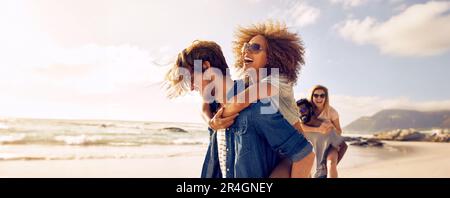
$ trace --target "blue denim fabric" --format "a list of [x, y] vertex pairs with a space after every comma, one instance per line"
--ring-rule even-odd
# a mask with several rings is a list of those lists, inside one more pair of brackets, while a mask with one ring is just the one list
[[249, 178], [265, 178], [269, 177], [272, 171], [281, 160], [281, 156], [288, 157], [293, 161], [297, 161], [302, 159], [312, 152], [312, 145], [294, 128], [284, 118], [279, 112], [271, 114], [265, 114], [261, 113], [261, 107], [268, 106], [259, 101], [240, 113], [235, 122], [229, 130], [234, 136], [234, 141], [235, 145], [234, 152], [229, 153], [231, 159], [235, 159], [234, 164], [229, 165], [233, 169], [226, 177]]
[[220, 170], [220, 167], [218, 155], [217, 141], [216, 136], [216, 132], [209, 128], [208, 129], [210, 133], [210, 140], [208, 148], [203, 165], [201, 176], [201, 178], [222, 178], [222, 174]]
[[[279, 111], [274, 111], [277, 113], [267, 114], [261, 113], [261, 107], [268, 107], [270, 103], [259, 101], [251, 105], [240, 113], [232, 126], [226, 130], [227, 150], [227, 178], [265, 178], [269, 177], [271, 172], [281, 160], [281, 156], [289, 157], [293, 162], [300, 160], [312, 152], [312, 146], [301, 134], [286, 121]], [[211, 135], [211, 140], [202, 170], [202, 177], [210, 178], [221, 177], [217, 152], [217, 146], [216, 135], [213, 131]]]
[[[210, 140], [207, 152], [204, 161], [202, 169], [201, 178], [223, 178], [220, 168], [220, 165], [218, 156], [217, 135], [215, 131], [208, 127], [208, 129], [210, 136]], [[238, 81], [234, 81], [234, 88], [227, 93], [227, 98], [229, 99], [238, 93], [245, 89], [244, 81], [240, 80], [236, 80]], [[231, 136], [229, 130], [226, 130], [226, 142], [227, 148], [229, 152], [234, 150], [234, 136]], [[219, 103], [215, 101], [210, 104], [210, 109], [213, 114], [218, 111], [219, 107]], [[226, 161], [229, 162], [226, 167], [231, 167], [234, 163], [234, 156], [228, 155]], [[233, 171], [233, 169], [229, 169], [228, 172]]]

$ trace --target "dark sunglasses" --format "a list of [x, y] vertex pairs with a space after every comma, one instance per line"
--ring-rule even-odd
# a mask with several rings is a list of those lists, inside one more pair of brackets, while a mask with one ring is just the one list
[[320, 98], [318, 97], [323, 98], [327, 97], [326, 96], [326, 94], [319, 94], [321, 95], [317, 94], [313, 94], [314, 99], [315, 98]]
[[244, 44], [241, 51], [243, 54], [246, 50], [247, 51], [251, 53], [257, 53], [263, 50], [263, 49], [260, 44], [256, 43], [248, 44], [250, 43], [244, 43]]

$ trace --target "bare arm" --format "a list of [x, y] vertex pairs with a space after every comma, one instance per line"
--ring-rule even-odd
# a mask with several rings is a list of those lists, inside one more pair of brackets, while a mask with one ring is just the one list
[[323, 128], [317, 127], [312, 127], [305, 124], [301, 122], [298, 122], [299, 127], [300, 125], [301, 131], [309, 133], [310, 132], [322, 132], [323, 130]]
[[296, 131], [302, 132], [300, 133], [304, 133], [303, 129], [301, 125], [301, 121], [300, 120], [294, 124], [294, 128], [298, 130]]
[[332, 120], [332, 124], [333, 124], [339, 136], [340, 135], [342, 134], [342, 130], [340, 125], [339, 118], [338, 118], [334, 120]]
[[202, 116], [203, 118], [207, 123], [210, 128], [214, 130], [224, 129], [227, 128], [233, 124], [234, 120], [238, 115], [239, 114], [230, 115], [232, 116], [223, 117], [222, 113], [223, 115], [224, 108], [219, 109], [219, 110], [214, 116], [212, 113], [210, 109], [210, 107], [208, 103], [203, 103], [202, 106]]
[[202, 105], [202, 117], [206, 123], [209, 123], [213, 116], [213, 115], [210, 109], [210, 105], [207, 103], [203, 102]]
[[330, 131], [334, 128], [332, 124], [331, 123], [323, 122], [319, 127], [315, 127], [309, 126], [301, 122], [299, 122], [300, 128], [301, 126], [301, 131], [309, 133], [309, 132], [313, 132], [326, 133]]
[[[227, 117], [228, 116], [233, 115], [238, 113], [249, 106], [251, 103], [255, 102], [259, 99], [267, 98], [273, 96], [278, 93], [278, 88], [277, 88], [269, 83], [256, 83], [252, 85], [247, 88], [242, 92], [238, 94], [231, 99], [227, 101], [227, 104], [225, 104], [225, 109], [223, 113], [223, 116]], [[256, 97], [253, 95], [249, 95], [251, 94], [255, 94], [256, 92]], [[268, 91], [261, 91], [259, 90], [264, 90], [265, 89]]]

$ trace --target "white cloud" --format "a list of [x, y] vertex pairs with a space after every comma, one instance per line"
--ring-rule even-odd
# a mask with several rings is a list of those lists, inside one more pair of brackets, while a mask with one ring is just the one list
[[[186, 100], [170, 101], [164, 97], [164, 91], [159, 89], [157, 82], [161, 81], [166, 68], [157, 66], [152, 63], [156, 60], [166, 60], [172, 49], [169, 45], [159, 47], [155, 44], [153, 49], [125, 43], [115, 44], [82, 43], [77, 45], [60, 45], [59, 40], [43, 31], [39, 24], [33, 22], [32, 12], [28, 12], [27, 6], [18, 1], [1, 2], [0, 35], [0, 78], [0, 107], [2, 116], [8, 116], [52, 118], [109, 119], [126, 119], [176, 121], [202, 121], [199, 114], [200, 106]], [[164, 113], [168, 111], [177, 112], [177, 114]], [[157, 85], [148, 87], [152, 82]], [[188, 113], [197, 114], [189, 117]]]
[[440, 1], [432, 1], [424, 4], [417, 4], [409, 7], [399, 14], [390, 18], [386, 21], [380, 22], [371, 17], [367, 17], [363, 20], [354, 19], [350, 19], [344, 22], [337, 24], [335, 27], [341, 36], [354, 42], [361, 45], [368, 44], [374, 45], [379, 48], [382, 53], [386, 54], [402, 56], [429, 56], [441, 54], [447, 51], [450, 47], [450, 15], [448, 11], [450, 10], [450, 2]]
[[320, 10], [317, 8], [309, 5], [305, 2], [299, 1], [289, 1], [289, 3], [281, 8], [274, 9], [274, 11], [269, 14], [269, 18], [277, 19], [278, 20], [285, 21], [288, 26], [298, 26], [302, 27], [313, 24], [316, 22], [320, 15]]
[[404, 2], [404, 0], [389, 0], [389, 3], [392, 4], [396, 4]]
[[355, 7], [362, 5], [368, 1], [364, 0], [331, 0], [329, 1], [333, 4], [341, 4], [344, 8], [348, 8]]
[[[28, 57], [26, 58], [15, 58], [8, 60], [0, 60], [0, 66], [1, 76], [3, 80], [8, 79], [10, 84], [25, 81], [29, 84], [38, 85], [43, 85], [64, 87], [73, 91], [94, 93], [114, 91], [115, 88], [123, 85], [136, 83], [155, 82], [161, 81], [166, 68], [155, 66], [152, 62], [154, 59], [148, 50], [145, 50], [138, 47], [129, 45], [107, 46], [102, 46], [91, 44], [73, 48], [61, 48], [57, 47], [40, 50], [38, 46], [30, 46], [37, 48], [39, 57], [38, 58], [35, 52], [26, 52], [14, 55], [18, 57]], [[9, 65], [24, 65], [21, 67], [11, 68]], [[40, 57], [47, 57], [42, 60]], [[23, 78], [16, 78], [19, 76]]]
[[259, 3], [262, 1], [260, 0], [246, 0], [247, 2], [252, 3]]
[[[176, 56], [176, 52], [189, 44], [195, 39], [221, 40], [211, 36], [213, 30], [224, 27], [222, 23], [216, 26], [208, 26], [212, 21], [218, 24], [216, 19], [222, 15], [213, 9], [207, 10], [208, 4], [187, 2], [180, 6], [180, 1], [143, 1], [137, 0], [132, 2], [116, 1], [59, 1], [45, 0], [37, 2], [33, 1], [9, 1], [0, 1], [0, 44], [0, 115], [5, 116], [52, 118], [109, 119], [128, 119], [163, 121], [201, 122], [199, 101], [192, 95], [173, 101], [166, 98], [158, 83], [162, 80], [168, 63]], [[180, 19], [185, 19], [193, 23], [180, 23]], [[217, 17], [203, 20], [205, 15]], [[182, 30], [183, 36], [178, 36]]]
[[398, 4], [403, 2], [405, 0], [370, 0], [372, 1], [366, 0], [329, 0], [331, 4], [337, 5], [341, 5], [344, 9], [348, 9], [361, 6], [370, 3], [388, 3], [392, 5]]
[[402, 12], [408, 8], [407, 4], [399, 4], [401, 5], [397, 5], [394, 9], [395, 12]]
[[[162, 79], [166, 68], [162, 67], [157, 67], [152, 64], [152, 57], [148, 51], [130, 45], [114, 46], [101, 46], [93, 44], [70, 49], [62, 48], [40, 51], [41, 56], [52, 57], [44, 60], [34, 58], [33, 54], [23, 53], [19, 55], [28, 58], [18, 59], [11, 59], [12, 63], [0, 60], [0, 107], [2, 116], [53, 118], [104, 119], [146, 120], [161, 121], [183, 121], [200, 122], [199, 105], [191, 100], [181, 100], [169, 101], [164, 95], [158, 84]], [[12, 65], [24, 65], [19, 67], [7, 66]], [[176, 114], [171, 114], [167, 112], [176, 112]]]

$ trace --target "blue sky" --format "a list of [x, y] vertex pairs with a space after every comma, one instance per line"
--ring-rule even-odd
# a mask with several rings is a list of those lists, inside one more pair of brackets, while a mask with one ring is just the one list
[[[413, 55], [400, 55], [380, 52], [375, 45], [358, 45], [342, 38], [332, 27], [336, 24], [347, 19], [347, 15], [351, 15], [356, 19], [363, 19], [370, 16], [381, 21], [401, 12], [396, 10], [396, 4], [382, 3], [369, 2], [358, 7], [347, 9], [335, 9], [336, 5], [324, 4], [320, 5], [330, 12], [323, 11], [316, 24], [303, 28], [298, 28], [303, 36], [306, 44], [313, 53], [309, 60], [310, 64], [305, 67], [303, 77], [306, 87], [299, 85], [300, 92], [314, 82], [326, 84], [336, 93], [359, 96], [367, 95], [385, 97], [409, 97], [416, 100], [441, 100], [450, 98], [450, 89], [447, 77], [450, 72], [450, 56], [446, 53], [435, 54], [427, 56]], [[402, 2], [407, 6], [421, 2], [408, 1]], [[430, 31], [443, 31], [438, 28]]]
[[295, 90], [297, 98], [303, 96], [314, 84], [322, 84], [328, 87], [331, 93], [331, 104], [339, 111], [343, 125], [361, 116], [370, 115], [387, 108], [399, 108], [423, 110], [450, 109], [450, 90], [447, 76], [450, 72], [450, 1], [362, 0], [323, 0], [319, 1], [251, 0], [238, 1], [210, 0], [175, 1], [113, 0], [6, 0], [0, 2], [0, 44], [0, 116], [54, 118], [144, 120], [155, 121], [201, 122], [199, 97], [194, 93], [170, 102], [158, 86], [167, 67], [162, 66], [171, 62], [179, 51], [196, 39], [213, 40], [222, 46], [229, 65], [233, 65], [231, 44], [236, 27], [272, 19], [283, 21], [303, 38], [306, 48], [306, 62]]

